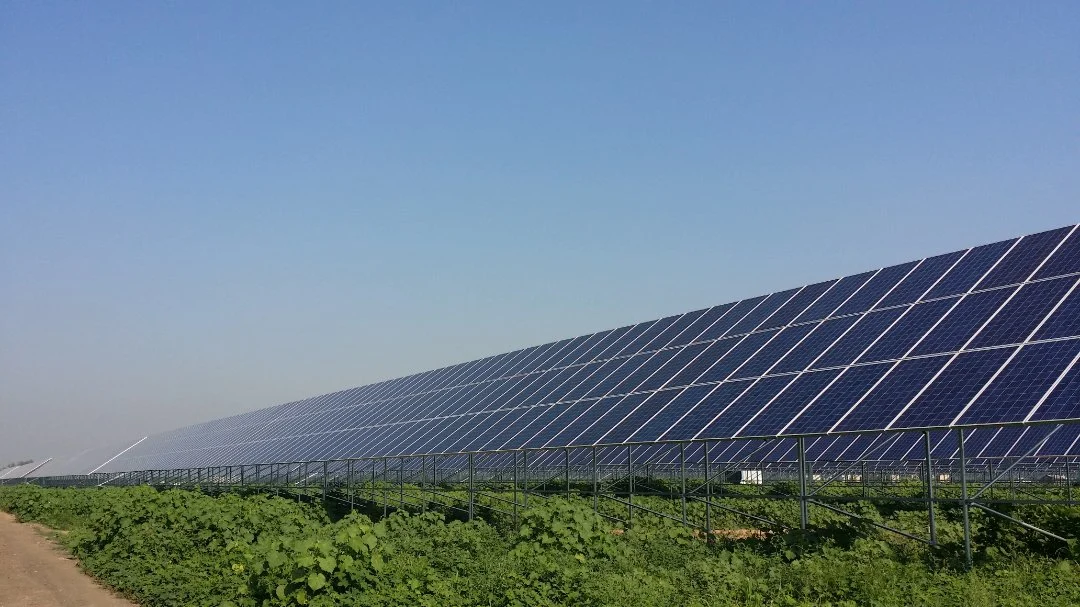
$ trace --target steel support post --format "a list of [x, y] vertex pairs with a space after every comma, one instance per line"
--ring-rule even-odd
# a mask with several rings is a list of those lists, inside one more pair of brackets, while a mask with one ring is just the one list
[[245, 485], [245, 466], [241, 465], [240, 468], [239, 475], [240, 477], [239, 484], [242, 489]]
[[512, 489], [513, 501], [513, 520], [514, 528], [516, 529], [518, 525], [518, 452], [514, 451], [512, 454], [512, 462], [513, 468], [512, 475], [513, 491]]
[[1072, 490], [1073, 482], [1070, 465], [1070, 461], [1068, 457], [1066, 457], [1065, 462], [1066, 500], [1069, 506], [1073, 506], [1073, 494]]
[[713, 534], [712, 534], [711, 511], [711, 483], [710, 466], [709, 443], [706, 439], [704, 443], [704, 459], [705, 469], [704, 473], [705, 491], [705, 510], [706, 542], [712, 543]]
[[474, 517], [475, 500], [474, 483], [474, 454], [470, 452], [468, 456], [468, 520], [472, 521]]
[[388, 514], [389, 492], [389, 482], [388, 484], [389, 474], [388, 459], [384, 457], [382, 458], [383, 464], [383, 496], [383, 517], [385, 518]]
[[371, 494], [370, 502], [373, 504], [377, 504], [376, 485], [376, 460], [371, 460]]
[[681, 486], [680, 491], [682, 515], [682, 522], [685, 527], [687, 524], [687, 505], [686, 482], [685, 449], [685, 443], [679, 443], [679, 456], [680, 474]]
[[632, 525], [633, 515], [633, 504], [634, 482], [633, 456], [632, 445], [627, 445], [628, 470], [629, 474], [628, 479], [628, 495], [627, 499], [628, 509], [628, 526]]
[[937, 546], [937, 539], [934, 500], [934, 475], [932, 461], [932, 450], [929, 431], [923, 431], [923, 439], [925, 454], [925, 472], [926, 478], [925, 491], [927, 503], [930, 545]]
[[869, 498], [869, 469], [867, 461], [863, 461], [861, 466], [862, 470], [861, 479], [863, 498]]
[[965, 452], [965, 437], [963, 428], [957, 428], [958, 442], [958, 453], [960, 469], [961, 494], [963, 525], [963, 540], [966, 566], [970, 568], [972, 564], [971, 531], [970, 524], [970, 504], [968, 498], [967, 473], [967, 464]]
[[426, 464], [427, 459], [426, 455], [421, 455], [421, 468], [419, 476], [419, 489], [418, 500], [421, 506], [421, 512], [426, 513], [427, 500], [425, 498], [425, 491], [427, 467]]
[[404, 485], [404, 466], [405, 458], [400, 456], [399, 461], [398, 473], [399, 495], [399, 501], [403, 509], [405, 505], [404, 494], [405, 490]]
[[523, 475], [523, 502], [524, 508], [528, 509], [529, 503], [529, 494], [528, 485], [529, 481], [528, 466], [528, 450], [523, 450], [522, 455], [523, 467], [522, 471]]
[[807, 466], [805, 452], [805, 445], [803, 436], [797, 439], [798, 450], [799, 480], [800, 516], [800, 528], [805, 531], [808, 527], [809, 523], [808, 497], [807, 484]]
[[597, 465], [596, 446], [591, 447], [591, 463], [593, 491], [593, 505], [594, 513], [598, 513], [598, 501], [599, 475]]
[[352, 477], [352, 468], [353, 460], [349, 459], [346, 465], [346, 491], [348, 499], [350, 513], [354, 512]]
[[322, 474], [323, 478], [322, 487], [322, 496], [324, 507], [328, 502], [329, 487], [328, 485], [329, 481], [328, 472], [328, 462], [323, 460], [323, 467]]
[[438, 485], [437, 468], [437, 456], [433, 454], [432, 459], [432, 501], [435, 502], [436, 500], [436, 493]]
[[564, 448], [564, 471], [565, 493], [566, 498], [569, 500], [570, 496], [570, 468], [569, 447]]

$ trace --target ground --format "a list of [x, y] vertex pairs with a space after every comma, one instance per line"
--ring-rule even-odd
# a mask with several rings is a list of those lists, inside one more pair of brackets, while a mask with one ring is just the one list
[[123, 599], [102, 587], [81, 571], [65, 551], [49, 538], [49, 530], [38, 526], [18, 523], [10, 514], [0, 511], [0, 607], [136, 607], [134, 603]]

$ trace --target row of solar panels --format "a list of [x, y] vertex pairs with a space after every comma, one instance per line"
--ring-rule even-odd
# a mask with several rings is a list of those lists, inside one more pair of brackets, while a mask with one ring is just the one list
[[7, 468], [0, 470], [0, 480], [15, 479], [24, 478], [32, 475], [40, 468], [49, 463], [49, 460], [44, 460], [40, 462], [32, 462]]
[[[752, 468], [773, 463], [793, 463], [798, 461], [798, 444], [795, 438], [774, 437], [748, 440], [720, 439], [683, 443], [632, 443], [620, 446], [572, 447], [528, 451], [528, 458], [520, 452], [486, 452], [477, 457], [472, 465], [484, 469], [517, 467], [534, 471], [548, 467], [575, 466], [625, 466], [632, 461], [636, 466], [700, 464], [706, 454], [705, 442], [709, 445], [708, 459], [711, 463], [734, 467]], [[959, 436], [954, 430], [913, 430], [850, 435], [811, 436], [804, 439], [805, 457], [817, 468], [827, 468], [830, 463], [881, 462], [894, 465], [898, 462], [923, 460], [928, 450], [939, 469], [946, 469], [959, 458]], [[1001, 466], [1001, 458], [1041, 457], [1025, 461], [1034, 466], [1059, 464], [1066, 459], [1080, 464], [1080, 422], [1026, 426], [984, 427], [966, 429], [964, 443], [968, 462], [977, 466]], [[390, 456], [386, 459], [357, 460], [348, 468], [361, 478], [368, 478], [368, 471], [380, 478], [389, 471], [432, 471], [437, 467], [443, 477], [464, 470], [470, 463], [464, 455]], [[63, 462], [49, 470], [47, 462], [12, 469], [0, 475], [0, 482], [42, 476], [82, 475], [97, 472], [101, 465], [66, 466]], [[248, 480], [254, 481], [262, 475], [278, 473], [297, 481], [302, 477], [300, 470], [317, 475], [321, 469], [316, 459], [314, 468], [299, 466], [293, 463], [263, 464], [261, 471], [247, 463]], [[123, 472], [113, 472], [103, 477], [108, 481]], [[332, 467], [340, 477], [343, 466], [338, 464]], [[226, 466], [210, 468], [224, 475]], [[240, 478], [234, 469], [229, 478]]]
[[[282, 405], [153, 436], [96, 463], [102, 471], [179, 468], [258, 462], [640, 441], [920, 427], [1079, 418], [1080, 366], [1080, 231], [1072, 226], [657, 320], [539, 346], [424, 373]], [[1068, 427], [1045, 446], [1066, 454], [1075, 444]], [[987, 441], [986, 448], [998, 452], [1013, 438], [1010, 432]]]

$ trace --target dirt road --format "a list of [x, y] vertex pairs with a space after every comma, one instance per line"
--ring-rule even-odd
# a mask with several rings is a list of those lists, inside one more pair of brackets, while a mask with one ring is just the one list
[[0, 607], [137, 607], [132, 603], [118, 597], [100, 586], [79, 570], [76, 564], [56, 545], [34, 526], [17, 523], [9, 513], [0, 512]]

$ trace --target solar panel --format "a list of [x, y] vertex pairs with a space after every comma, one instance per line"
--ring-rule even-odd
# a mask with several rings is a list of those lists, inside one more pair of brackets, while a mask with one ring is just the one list
[[[779, 458], [792, 452], [794, 442], [783, 435], [1074, 419], [1080, 416], [1080, 230], [1071, 226], [651, 321], [556, 342], [281, 405], [156, 435], [94, 464], [104, 471], [163, 469], [337, 458], [688, 439], [781, 436], [770, 440], [733, 443], [731, 456], [753, 452]], [[878, 452], [900, 457], [914, 448], [914, 438], [840, 436], [817, 437], [807, 448], [818, 456]], [[1002, 455], [1039, 445], [1040, 429], [972, 430], [972, 444], [987, 454]], [[1044, 442], [1042, 453], [1064, 454], [1078, 447], [1073, 428]], [[950, 452], [948, 433], [935, 434], [935, 453]]]

